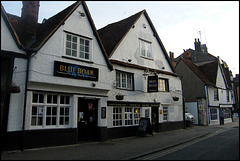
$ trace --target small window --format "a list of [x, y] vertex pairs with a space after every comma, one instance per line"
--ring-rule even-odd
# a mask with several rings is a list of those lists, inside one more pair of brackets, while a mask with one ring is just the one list
[[214, 88], [214, 101], [215, 101], [219, 100], [218, 89], [216, 88]]
[[169, 80], [160, 78], [158, 80], [158, 91], [163, 92], [169, 92], [169, 88], [168, 81]]
[[229, 96], [229, 91], [227, 89], [226, 93], [227, 101], [228, 103], [230, 101]]
[[168, 119], [168, 107], [163, 107], [163, 121], [167, 121]]
[[217, 108], [210, 108], [210, 116], [211, 120], [217, 120], [218, 118], [217, 112]]
[[152, 50], [151, 43], [146, 41], [144, 41], [140, 39], [139, 38], [140, 46], [140, 55], [144, 57], [152, 59], [153, 58], [152, 54]]
[[133, 90], [133, 74], [129, 73], [122, 72], [118, 71], [116, 71], [116, 87], [118, 88], [130, 90]]
[[91, 40], [89, 39], [78, 36], [73, 35], [69, 34], [66, 34], [66, 55], [82, 59], [86, 60], [90, 60], [91, 58]]

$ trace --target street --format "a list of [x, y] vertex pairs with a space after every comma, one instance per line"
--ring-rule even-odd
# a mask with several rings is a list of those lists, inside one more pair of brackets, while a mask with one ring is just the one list
[[225, 131], [218, 134], [214, 134], [213, 136], [205, 137], [188, 143], [173, 147], [169, 149], [151, 154], [140, 158], [135, 158], [138, 160], [238, 160], [239, 158], [239, 128], [232, 128], [231, 130]]

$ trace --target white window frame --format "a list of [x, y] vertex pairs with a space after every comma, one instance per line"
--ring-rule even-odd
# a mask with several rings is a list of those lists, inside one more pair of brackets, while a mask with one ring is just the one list
[[139, 38], [140, 55], [142, 57], [150, 59], [153, 59], [152, 47], [152, 43], [150, 42]]
[[[31, 129], [53, 128], [66, 128], [70, 127], [70, 119], [71, 101], [71, 97], [70, 95], [60, 94], [44, 93], [38, 92], [34, 92], [32, 93], [31, 108], [31, 112], [30, 123]], [[41, 95], [42, 96], [43, 94], [43, 101], [39, 101], [39, 96]], [[57, 102], [53, 101], [53, 97], [57, 96]], [[33, 97], [34, 99], [36, 95], [38, 99], [36, 100], [38, 101], [33, 101]], [[38, 109], [36, 110], [38, 111], [33, 111], [34, 108]], [[51, 102], [50, 100], [50, 96], [52, 96]], [[57, 111], [53, 113], [54, 109]], [[36, 121], [33, 120], [36, 118]], [[64, 99], [63, 101], [61, 100]]]
[[141, 116], [140, 107], [113, 107], [113, 127], [131, 126], [134, 126], [139, 125], [139, 121]]
[[158, 92], [169, 92], [169, 84], [168, 79], [160, 78], [158, 78]]
[[[93, 43], [91, 38], [87, 38], [83, 36], [78, 35], [69, 33], [65, 33], [65, 54], [64, 56], [76, 59], [87, 61], [92, 61], [93, 59]], [[69, 41], [68, 38], [70, 36], [72, 41]], [[74, 39], [74, 43], [73, 41]]]
[[116, 88], [121, 89], [129, 90], [133, 90], [133, 75], [134, 74], [125, 72], [119, 71], [117, 69], [116, 74]]
[[163, 121], [168, 121], [168, 106], [163, 106]]
[[219, 95], [218, 88], [214, 88], [214, 101], [218, 101], [219, 99]]
[[214, 121], [218, 120], [218, 112], [217, 108], [210, 108], [210, 120]]

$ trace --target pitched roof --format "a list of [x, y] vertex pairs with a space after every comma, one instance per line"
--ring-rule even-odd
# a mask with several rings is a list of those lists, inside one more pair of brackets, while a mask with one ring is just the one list
[[14, 27], [14, 26], [10, 21], [8, 17], [8, 15], [5, 10], [1, 2], [1, 15], [3, 18], [8, 28], [16, 43], [19, 48], [23, 48], [22, 44], [21, 43], [18, 35]]
[[122, 20], [108, 25], [98, 30], [99, 35], [101, 38], [106, 50], [109, 57], [111, 57], [111, 56], [118, 45], [125, 36], [127, 33], [129, 31], [136, 21], [144, 11], [145, 10], [143, 10], [127, 18]]
[[218, 67], [218, 60], [217, 60], [213, 62], [209, 63], [199, 66], [194, 63], [193, 63], [189, 60], [182, 58], [181, 59], [195, 74], [205, 83], [209, 85], [211, 85], [215, 86], [216, 84], [217, 73]]
[[170, 58], [169, 58], [165, 48], [154, 27], [145, 9], [127, 18], [122, 20], [108, 25], [98, 30], [99, 36], [100, 34], [101, 39], [109, 57], [111, 57], [115, 50], [129, 31], [134, 24], [135, 24], [142, 14], [144, 14], [150, 25], [154, 33], [154, 36], [157, 38], [158, 42], [162, 49], [165, 57], [169, 64], [173, 72], [175, 72], [174, 68], [172, 65]]
[[[28, 49], [29, 50], [36, 52], [41, 49], [41, 48], [47, 41], [57, 30], [60, 26], [64, 24], [68, 17], [75, 11], [78, 6], [82, 4], [86, 12], [86, 16], [88, 19], [93, 30], [94, 35], [95, 35], [101, 49], [104, 57], [110, 70], [114, 69], [113, 68], [112, 65], [109, 60], [104, 47], [98, 34], [96, 28], [89, 11], [87, 6], [85, 2], [83, 1], [77, 1], [65, 9], [48, 19], [44, 22], [42, 24], [38, 24], [37, 29], [37, 34], [35, 42], [34, 41]], [[21, 18], [10, 14], [7, 15], [10, 17], [11, 17], [12, 21], [10, 22], [14, 24], [14, 28], [18, 31], [18, 35], [20, 35], [20, 33], [18, 25], [19, 24], [21, 23]]]

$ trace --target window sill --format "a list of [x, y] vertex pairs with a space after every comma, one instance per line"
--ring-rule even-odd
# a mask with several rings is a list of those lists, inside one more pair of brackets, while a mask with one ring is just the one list
[[65, 55], [61, 57], [73, 60], [81, 61], [89, 63], [95, 63], [93, 61], [89, 60], [82, 59], [75, 57], [73, 57]]
[[154, 59], [152, 58], [147, 57], [140, 55], [140, 57], [148, 60], [154, 61]]

